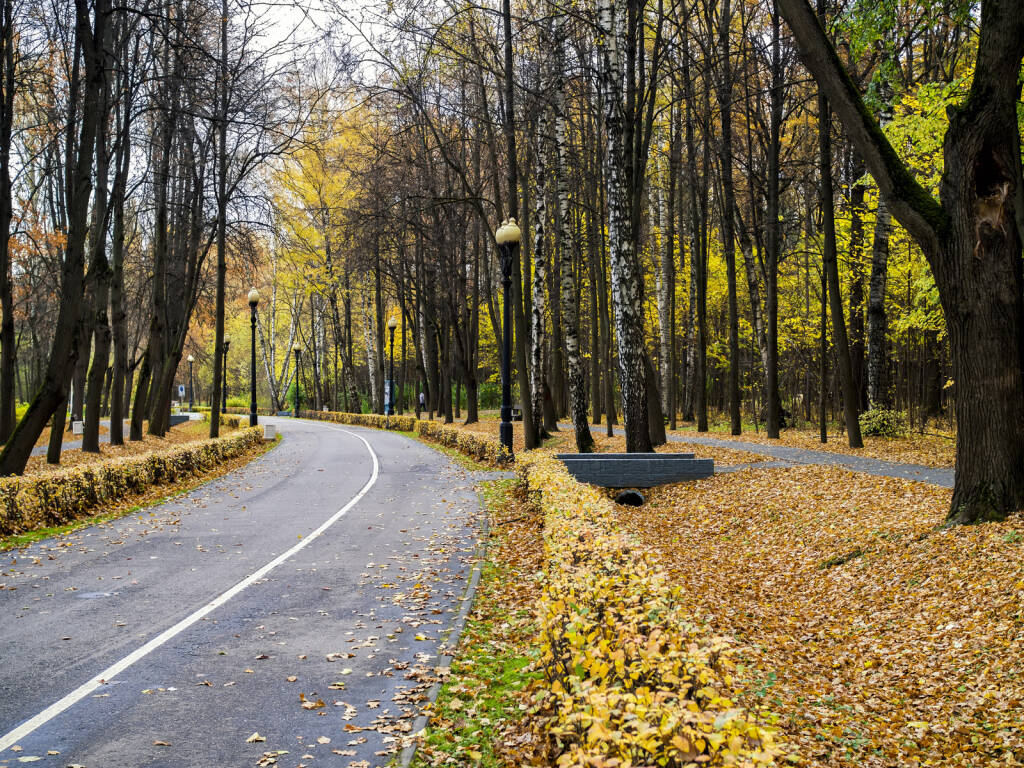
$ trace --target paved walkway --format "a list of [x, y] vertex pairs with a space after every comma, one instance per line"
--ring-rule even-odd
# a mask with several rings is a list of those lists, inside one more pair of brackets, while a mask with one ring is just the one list
[[[782, 445], [774, 445], [711, 437], [703, 434], [681, 434], [677, 432], [668, 434], [669, 441], [743, 450], [769, 457], [773, 462], [760, 462], [720, 469], [716, 467], [716, 471], [732, 471], [749, 466], [762, 467], [810, 464], [836, 466], [870, 475], [908, 479], [952, 489], [954, 481], [954, 470], [909, 463], [900, 463], [829, 451], [814, 450]], [[559, 428], [571, 430], [573, 426], [561, 423]], [[616, 434], [623, 434], [622, 428], [615, 427]]]
[[[62, 451], [77, 450], [81, 448], [82, 444], [82, 439], [78, 438], [70, 441], [63, 440], [61, 448]], [[108, 428], [108, 431], [99, 435], [99, 443], [108, 445], [110, 441], [109, 430], [109, 419], [102, 419], [101, 425]], [[34, 448], [31, 453], [32, 456], [46, 455], [48, 450], [48, 445], [45, 443]], [[126, 419], [124, 432], [127, 437], [129, 427], [129, 423]]]
[[900, 463], [829, 451], [814, 450], [782, 445], [771, 445], [699, 435], [681, 435], [674, 433], [669, 435], [669, 441], [738, 449], [760, 454], [788, 464], [811, 464], [836, 466], [871, 475], [909, 479], [949, 488], [953, 486], [955, 470], [908, 463]]

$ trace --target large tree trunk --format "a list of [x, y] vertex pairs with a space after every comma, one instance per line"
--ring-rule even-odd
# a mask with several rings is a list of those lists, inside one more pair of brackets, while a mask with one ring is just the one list
[[126, 314], [124, 299], [125, 204], [127, 179], [130, 166], [131, 138], [129, 132], [132, 118], [134, 90], [128, 83], [128, 55], [122, 59], [121, 88], [122, 100], [118, 108], [119, 141], [117, 151], [116, 171], [111, 200], [112, 222], [110, 301], [113, 351], [113, 363], [111, 373], [109, 440], [112, 446], [124, 445], [123, 425], [128, 353], [127, 346]]
[[1024, 226], [1024, 196], [1017, 117], [1018, 87], [1014, 80], [1024, 54], [1024, 9], [1019, 2], [984, 2], [976, 79], [966, 103], [953, 111], [945, 143], [942, 203], [951, 223], [938, 255], [931, 260], [945, 315], [950, 342], [958, 433], [956, 475], [950, 515], [953, 522], [970, 523], [1003, 518], [1007, 513], [1024, 508], [1024, 280], [1021, 255]]

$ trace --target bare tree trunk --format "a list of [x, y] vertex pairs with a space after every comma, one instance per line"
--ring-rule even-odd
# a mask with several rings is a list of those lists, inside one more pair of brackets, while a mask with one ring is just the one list
[[0, 310], [2, 314], [0, 318], [0, 442], [6, 443], [14, 428], [16, 410], [15, 393], [16, 361], [16, 345], [11, 263], [9, 246], [11, 221], [13, 216], [10, 153], [14, 117], [16, 68], [14, 0], [2, 0], [0, 7]]
[[228, 46], [228, 0], [221, 0], [220, 37], [221, 48], [217, 84], [217, 115], [216, 119], [217, 135], [217, 217], [216, 252], [217, 256], [215, 302], [214, 356], [211, 388], [212, 392], [209, 434], [211, 439], [219, 436], [221, 405], [221, 398], [216, 395], [223, 390], [225, 372], [222, 366], [224, 358], [225, 289], [227, 268], [226, 257], [227, 172]]
[[[90, 270], [93, 274], [94, 293], [92, 302], [93, 320], [93, 360], [88, 374], [82, 444], [82, 451], [99, 454], [99, 428], [104, 379], [109, 365], [111, 333], [108, 311], [111, 271], [106, 251], [109, 215], [108, 200], [108, 182], [110, 151], [108, 144], [108, 120], [99, 120], [95, 145], [95, 185], [93, 195], [93, 226], [90, 245], [92, 252]], [[110, 111], [112, 68], [108, 55], [104, 64], [103, 84], [100, 97], [104, 114]], [[103, 43], [105, 50], [112, 50], [114, 39], [112, 25], [107, 24]]]
[[883, 198], [879, 197], [874, 231], [867, 318], [867, 375], [869, 408], [890, 408], [889, 391], [887, 376], [887, 321], [885, 303], [891, 222], [891, 215]]
[[734, 221], [735, 199], [732, 175], [733, 156], [731, 119], [732, 97], [732, 77], [729, 30], [732, 15], [730, 0], [722, 0], [720, 14], [719, 31], [721, 79], [718, 96], [720, 108], [721, 156], [721, 170], [723, 191], [722, 240], [727, 272], [729, 319], [729, 353], [730, 361], [728, 385], [728, 398], [732, 435], [740, 435], [742, 430], [739, 377], [740, 371], [737, 286], [736, 279]]
[[560, 231], [559, 243], [560, 249], [561, 316], [565, 338], [568, 367], [569, 408], [574, 426], [577, 449], [580, 453], [593, 452], [594, 441], [589, 430], [585, 374], [579, 347], [579, 316], [577, 282], [573, 273], [572, 230], [569, 219], [568, 156], [566, 133], [564, 82], [564, 15], [558, 15], [555, 22], [555, 67], [554, 100], [556, 167], [555, 180], [557, 203], [556, 214]]
[[857, 411], [858, 400], [854, 384], [840, 286], [836, 248], [830, 127], [830, 112], [827, 97], [819, 93], [818, 102], [819, 115], [820, 189], [824, 239], [823, 256], [823, 267], [828, 285], [829, 302], [832, 319], [835, 352], [838, 359], [843, 398], [844, 419], [850, 447], [858, 448], [863, 447]]
[[663, 382], [662, 389], [665, 399], [665, 407], [669, 415], [669, 427], [674, 430], [677, 426], [677, 378], [676, 355], [676, 231], [677, 190], [681, 160], [680, 153], [680, 139], [676, 118], [678, 107], [674, 110], [670, 110], [670, 141], [668, 171], [668, 194], [666, 215], [667, 219], [664, 229], [666, 238], [662, 268], [663, 278], [668, 307], [666, 327], [662, 333], [662, 350]]
[[777, 3], [772, 2], [772, 32], [771, 55], [772, 86], [770, 101], [771, 106], [768, 153], [767, 248], [765, 292], [766, 296], [765, 310], [767, 327], [764, 356], [767, 410], [766, 428], [769, 438], [779, 439], [782, 422], [782, 412], [778, 378], [778, 272], [781, 255], [781, 229], [779, 221], [780, 170], [779, 163], [784, 104], [783, 83], [783, 65], [780, 46], [780, 21]]
[[819, 400], [818, 405], [819, 427], [819, 438], [821, 443], [827, 443], [827, 423], [826, 414], [827, 390], [828, 316], [827, 308], [828, 304], [828, 282], [823, 268], [820, 277], [820, 289], [821, 293], [820, 310], [819, 355]]
[[849, 193], [850, 207], [850, 230], [849, 253], [850, 286], [849, 293], [849, 326], [851, 369], [858, 410], [866, 406], [866, 383], [864, 373], [865, 339], [864, 274], [863, 254], [864, 244], [864, 224], [863, 220], [865, 191], [865, 185], [858, 181], [864, 173], [864, 165], [854, 152], [851, 174], [851, 188]]

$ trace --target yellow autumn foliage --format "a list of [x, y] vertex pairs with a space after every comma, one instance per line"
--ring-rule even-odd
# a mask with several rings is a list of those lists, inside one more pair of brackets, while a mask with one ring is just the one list
[[645, 553], [615, 522], [612, 504], [598, 489], [574, 481], [560, 462], [549, 456], [531, 455], [521, 460], [520, 469], [532, 498], [541, 506], [547, 559], [543, 599], [539, 609], [543, 680], [532, 693], [537, 721], [559, 766], [771, 766], [782, 750], [765, 722], [769, 713], [745, 710], [733, 704], [733, 665], [729, 641], [711, 635], [692, 620], [684, 593], [671, 587]]

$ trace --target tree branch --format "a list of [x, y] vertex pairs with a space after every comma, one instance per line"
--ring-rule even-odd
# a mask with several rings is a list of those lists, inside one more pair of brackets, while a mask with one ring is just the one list
[[779, 8], [792, 31], [803, 61], [822, 91], [827, 95], [833, 109], [840, 119], [848, 136], [865, 161], [892, 213], [919, 243], [929, 259], [937, 253], [949, 227], [948, 217], [937, 200], [919, 184], [897, 154], [868, 110], [852, 81], [842, 65], [832, 44], [807, 0], [778, 0]]

